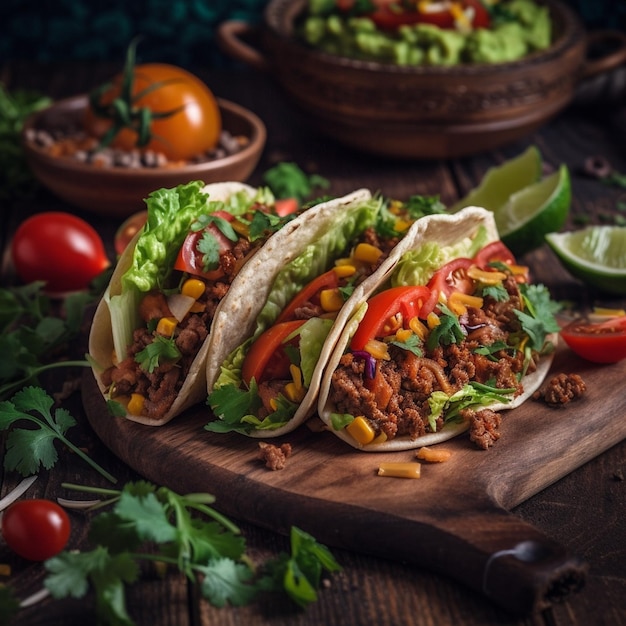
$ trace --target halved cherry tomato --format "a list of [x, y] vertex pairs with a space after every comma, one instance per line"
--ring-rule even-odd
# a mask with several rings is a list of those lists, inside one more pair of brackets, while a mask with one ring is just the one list
[[[286, 344], [285, 340], [296, 330], [304, 324], [306, 320], [293, 320], [274, 325], [259, 336], [252, 344], [247, 354], [242, 367], [242, 380], [247, 384], [254, 378], [258, 384], [270, 380], [282, 380], [290, 378], [289, 366], [291, 362], [284, 348]], [[294, 338], [290, 343], [297, 346], [298, 338]]]
[[510, 265], [515, 265], [516, 261], [515, 257], [502, 241], [499, 240], [486, 245], [474, 257], [474, 263], [482, 269], [488, 269], [489, 263], [498, 262], [504, 263]]
[[[199, 231], [192, 231], [188, 233], [179, 252], [174, 265], [175, 269], [182, 271], [211, 280], [217, 280], [224, 275], [222, 268], [220, 267], [206, 271], [204, 270], [203, 253], [198, 250], [198, 243], [204, 236], [205, 231], [209, 233], [217, 240], [220, 255], [229, 250], [233, 247], [233, 242], [228, 239], [219, 229], [215, 224], [209, 224], [207, 227]], [[229, 221], [233, 221], [233, 214], [221, 211], [213, 214]]]
[[311, 303], [314, 305], [319, 305], [319, 295], [322, 290], [337, 288], [339, 285], [339, 277], [333, 268], [314, 279], [297, 294], [283, 310], [276, 320], [276, 324], [293, 319], [295, 311], [307, 303]]
[[[136, 65], [134, 70], [133, 95], [136, 99], [134, 107], [148, 109], [154, 114], [151, 126], [152, 138], [144, 149], [163, 153], [169, 160], [188, 160], [215, 147], [218, 141], [222, 126], [220, 110], [216, 99], [206, 84], [190, 72], [172, 65], [157, 63]], [[85, 126], [88, 133], [97, 137], [104, 135], [111, 126], [110, 120], [99, 117], [88, 107], [85, 118]], [[136, 147], [138, 137], [135, 131], [127, 128], [120, 130], [112, 145], [124, 150], [130, 150]], [[121, 74], [113, 80], [113, 86], [102, 98], [103, 105], [109, 104], [120, 95], [122, 80]], [[174, 114], [159, 118], [159, 114], [170, 113]]]
[[467, 274], [467, 270], [475, 263], [472, 259], [461, 257], [448, 262], [433, 275], [427, 285], [428, 288], [437, 294], [437, 299], [441, 293], [447, 298], [455, 291], [470, 294], [474, 292], [474, 282]]
[[9, 547], [16, 553], [26, 559], [33, 561], [43, 561], [61, 552], [66, 546], [70, 533], [70, 522], [67, 514], [64, 509], [54, 502], [41, 499], [19, 500], [8, 507], [2, 515], [2, 534]]
[[568, 324], [561, 329], [560, 334], [566, 343], [578, 356], [595, 363], [615, 363], [626, 358], [626, 315], [597, 323], [591, 323], [585, 320], [576, 320]]
[[408, 327], [409, 320], [415, 317], [425, 318], [433, 309], [435, 305], [434, 292], [423, 286], [400, 286], [388, 289], [377, 294], [368, 301], [368, 308], [359, 326], [350, 343], [350, 349], [354, 351], [363, 350], [368, 341], [382, 336], [388, 320], [397, 314], [401, 314], [404, 328]]

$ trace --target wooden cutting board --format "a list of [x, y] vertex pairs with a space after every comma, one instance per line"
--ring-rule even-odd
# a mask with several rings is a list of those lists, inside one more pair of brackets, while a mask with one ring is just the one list
[[454, 452], [448, 462], [423, 466], [421, 479], [380, 478], [376, 472], [381, 461], [414, 461], [414, 452], [368, 453], [353, 449], [329, 432], [314, 432], [306, 426], [273, 442], [289, 442], [294, 450], [283, 470], [269, 471], [258, 457], [258, 440], [235, 434], [221, 435], [203, 430], [211, 415], [206, 406], [198, 405], [163, 427], [143, 426], [109, 415], [91, 372], [84, 376], [83, 401], [89, 421], [99, 437], [111, 451], [148, 480], [181, 492], [205, 491], [216, 495], [216, 509], [235, 519], [244, 520], [286, 535], [293, 524], [307, 531], [322, 543], [417, 565], [450, 576], [514, 612], [542, 610], [553, 601], [582, 586], [587, 566], [555, 541], [510, 513], [510, 509], [626, 438], [626, 395], [622, 387], [626, 372], [626, 361], [616, 365], [598, 366], [584, 362], [562, 347], [557, 353], [550, 373], [579, 372], [588, 387], [584, 398], [559, 409], [548, 408], [542, 401], [530, 400], [517, 409], [505, 412], [499, 441], [487, 451], [477, 449], [465, 434], [442, 445]]

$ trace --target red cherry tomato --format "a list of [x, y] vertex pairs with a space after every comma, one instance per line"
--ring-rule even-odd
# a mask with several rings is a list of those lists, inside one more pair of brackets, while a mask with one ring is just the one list
[[16, 272], [23, 282], [28, 283], [41, 280], [46, 282], [46, 292], [56, 295], [85, 289], [94, 278], [110, 265], [101, 237], [92, 226], [77, 216], [62, 212], [43, 212], [35, 215], [25, 220], [18, 228], [13, 239], [11, 249], [12, 257]]
[[135, 235], [144, 225], [147, 220], [147, 210], [142, 210], [128, 217], [120, 226], [116, 232], [114, 239], [114, 247], [117, 255], [121, 255]]
[[314, 279], [307, 285], [294, 297], [277, 318], [276, 323], [287, 321], [293, 319], [294, 314], [297, 309], [310, 302], [314, 305], [318, 305], [320, 292], [325, 289], [333, 289], [339, 286], [339, 278], [333, 268]]
[[284, 198], [280, 199], [275, 199], [275, 212], [277, 216], [283, 217], [295, 213], [299, 210], [299, 204], [297, 198]]
[[626, 316], [621, 316], [604, 322], [592, 323], [582, 320], [576, 320], [563, 327], [560, 332], [561, 336], [572, 351], [586, 360], [596, 363], [615, 363], [626, 358]]
[[489, 263], [499, 262], [511, 265], [516, 265], [516, 260], [512, 252], [507, 248], [505, 244], [498, 240], [487, 245], [480, 250], [474, 257], [474, 263], [483, 269], [488, 269]]
[[[198, 244], [206, 232], [210, 233], [216, 240], [219, 248], [220, 255], [229, 250], [233, 247], [233, 242], [224, 235], [215, 224], [209, 224], [207, 227], [199, 231], [191, 231], [186, 237], [175, 261], [174, 268], [191, 274], [203, 277], [209, 280], [217, 280], [225, 274], [221, 267], [206, 271], [204, 270], [203, 253], [198, 248]], [[218, 212], [213, 214], [227, 220], [231, 222], [233, 218], [232, 214], [225, 212]]]
[[410, 319], [416, 317], [424, 318], [432, 311], [436, 302], [434, 298], [435, 293], [425, 286], [401, 286], [388, 289], [377, 294], [368, 301], [368, 308], [359, 326], [350, 343], [350, 349], [354, 351], [363, 350], [369, 340], [381, 337], [385, 334], [384, 329], [390, 319], [398, 313], [402, 314], [403, 326], [406, 328]]
[[[274, 325], [258, 337], [251, 346], [247, 354], [242, 367], [242, 380], [247, 384], [254, 378], [258, 384], [270, 380], [283, 380], [291, 376], [289, 370], [290, 360], [284, 348], [286, 339], [296, 330], [304, 324], [306, 320], [293, 320]], [[297, 337], [289, 343], [297, 345]]]
[[[221, 130], [221, 116], [217, 101], [205, 83], [184, 69], [166, 64], [153, 63], [136, 66], [134, 71], [133, 96], [142, 95], [133, 103], [136, 107], [149, 109], [155, 116], [151, 125], [152, 139], [143, 149], [161, 152], [170, 160], [188, 160], [213, 148], [217, 144]], [[88, 132], [97, 137], [104, 135], [111, 126], [110, 121], [97, 116], [89, 107], [85, 119], [85, 126]], [[124, 150], [131, 150], [137, 146], [137, 133], [130, 129], [123, 129], [114, 140], [113, 145]], [[108, 104], [119, 96], [122, 81], [121, 76], [117, 76], [110, 91], [102, 97], [103, 104]], [[172, 115], [157, 118], [158, 114], [173, 112]]]
[[472, 293], [474, 289], [474, 280], [467, 276], [467, 271], [474, 263], [473, 259], [463, 258], [458, 258], [447, 263], [433, 275], [426, 286], [438, 295], [443, 293], [447, 299], [453, 292], [457, 291], [468, 294]]
[[64, 549], [68, 541], [70, 533], [70, 522], [67, 514], [64, 509], [54, 502], [41, 499], [17, 501], [4, 511], [2, 518], [2, 534], [9, 547], [20, 556], [31, 561], [43, 561], [56, 555]]

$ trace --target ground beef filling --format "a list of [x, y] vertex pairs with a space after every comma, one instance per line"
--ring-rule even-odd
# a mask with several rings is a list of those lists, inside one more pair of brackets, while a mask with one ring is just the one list
[[[432, 431], [429, 421], [430, 409], [428, 399], [434, 391], [443, 391], [450, 395], [471, 381], [494, 385], [501, 389], [515, 389], [514, 395], [519, 395], [524, 388], [517, 378], [524, 366], [524, 356], [522, 352], [499, 351], [494, 354], [495, 360], [473, 351], [481, 345], [490, 345], [497, 341], [505, 341], [510, 333], [520, 328], [512, 307], [520, 306], [515, 296], [504, 302], [496, 302], [486, 296], [483, 309], [468, 307], [466, 326], [470, 330], [463, 341], [446, 346], [438, 346], [430, 352], [424, 347], [424, 355], [420, 357], [409, 351], [392, 344], [388, 346], [390, 360], [378, 361], [373, 379], [366, 378], [366, 363], [364, 359], [349, 352], [343, 356], [331, 379], [330, 398], [337, 412], [369, 419], [377, 434], [384, 433], [388, 440], [400, 436], [406, 436], [415, 439]], [[493, 418], [493, 412], [473, 411], [464, 416], [471, 424], [473, 441], [480, 447], [486, 448], [496, 440], [499, 417]], [[443, 421], [440, 417], [436, 423], [436, 432], [443, 427]], [[517, 287], [509, 283], [508, 288], [514, 296], [517, 292]], [[537, 369], [534, 361], [529, 364], [529, 373]]]
[[[142, 368], [136, 359], [136, 355], [154, 341], [154, 334], [146, 326], [136, 329], [133, 334], [133, 343], [129, 346], [127, 356], [122, 361], [106, 370], [102, 375], [102, 383], [110, 389], [111, 397], [128, 396], [133, 393], [141, 394], [145, 398], [143, 415], [156, 420], [161, 418], [169, 411], [189, 372], [191, 365], [207, 337], [216, 308], [227, 292], [234, 277], [244, 261], [252, 252], [251, 244], [245, 239], [241, 239], [233, 248], [220, 256], [220, 265], [224, 273], [223, 277], [216, 281], [205, 280], [206, 290], [197, 301], [204, 307], [202, 312], [188, 314], [176, 327], [174, 341], [182, 357], [175, 361], [161, 359], [158, 366], [151, 372]], [[171, 316], [166, 297], [160, 292], [148, 292], [142, 300], [139, 307], [140, 316], [144, 322]]]

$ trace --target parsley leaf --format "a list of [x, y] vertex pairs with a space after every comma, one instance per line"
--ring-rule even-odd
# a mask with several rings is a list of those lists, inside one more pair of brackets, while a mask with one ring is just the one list
[[170, 337], [166, 337], [156, 334], [153, 342], [149, 344], [142, 350], [136, 354], [135, 358], [141, 368], [151, 373], [158, 367], [161, 358], [172, 361], [176, 361], [181, 358], [181, 354], [175, 343], [174, 338]]
[[[67, 446], [102, 475], [115, 484], [116, 479], [97, 464], [65, 436], [66, 431], [77, 423], [65, 409], [59, 408], [52, 412], [54, 401], [44, 390], [38, 387], [26, 387], [13, 396], [12, 401], [0, 402], [0, 430], [10, 430], [6, 440], [6, 453], [4, 457], [4, 467], [8, 470], [15, 470], [23, 476], [29, 476], [39, 471], [40, 465], [49, 470], [57, 462], [58, 455], [53, 443], [57, 440]], [[28, 422], [31, 428], [19, 428], [15, 425], [21, 422]]]

